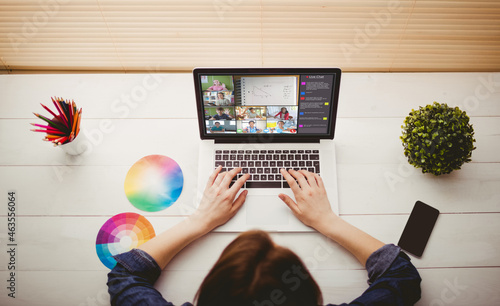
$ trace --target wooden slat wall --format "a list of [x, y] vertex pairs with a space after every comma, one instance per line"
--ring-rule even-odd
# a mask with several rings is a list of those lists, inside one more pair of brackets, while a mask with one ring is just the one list
[[495, 0], [485, 1], [425, 1], [413, 0], [369, 1], [335, 0], [330, 1], [226, 0], [194, 0], [172, 1], [156, 0], [136, 1], [100, 0], [95, 1], [73, 0], [0, 0], [0, 73], [68, 71], [103, 71], [124, 72], [156, 70], [161, 71], [188, 71], [197, 66], [246, 66], [269, 67], [294, 66], [337, 66], [349, 71], [500, 71], [500, 2]]

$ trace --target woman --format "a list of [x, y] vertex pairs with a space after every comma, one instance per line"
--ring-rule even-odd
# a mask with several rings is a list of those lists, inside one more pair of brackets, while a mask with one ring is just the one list
[[275, 118], [279, 116], [279, 119], [289, 120], [290, 119], [289, 112], [288, 112], [286, 107], [282, 107], [280, 111], [281, 112], [279, 112], [273, 117]]
[[[266, 233], [259, 231], [242, 233], [225, 249], [202, 283], [195, 298], [195, 305], [245, 305], [319, 305], [323, 303], [320, 290], [309, 271], [296, 255], [287, 249], [274, 244]], [[281, 172], [294, 194], [296, 201], [283, 194], [279, 194], [280, 199], [288, 206], [299, 220], [340, 244], [354, 255], [367, 268], [370, 286], [361, 296], [350, 303], [354, 305], [411, 305], [420, 299], [420, 276], [408, 257], [397, 246], [384, 244], [338, 217], [331, 209], [321, 177], [306, 171], [286, 171], [282, 168]], [[118, 263], [108, 275], [108, 285], [112, 305], [170, 305], [153, 286], [163, 269], [177, 253], [191, 242], [230, 220], [244, 203], [248, 191], [244, 190], [237, 196], [239, 190], [250, 175], [245, 174], [229, 187], [232, 179], [240, 172], [241, 167], [222, 174], [219, 166], [210, 177], [197, 211], [187, 219], [131, 251], [115, 256]], [[185, 302], [184, 306], [193, 305]]]

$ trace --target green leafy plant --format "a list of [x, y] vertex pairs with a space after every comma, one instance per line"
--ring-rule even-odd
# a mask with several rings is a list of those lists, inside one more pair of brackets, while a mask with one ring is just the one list
[[442, 104], [435, 102], [431, 105], [421, 107], [417, 110], [412, 110], [406, 118], [402, 126], [402, 134], [401, 139], [408, 162], [417, 168], [421, 168], [423, 173], [431, 173], [435, 175], [447, 174], [455, 170], [460, 169], [465, 162], [470, 162], [475, 140], [473, 127], [469, 122], [469, 118], [465, 112], [456, 107], [450, 107], [446, 104]]

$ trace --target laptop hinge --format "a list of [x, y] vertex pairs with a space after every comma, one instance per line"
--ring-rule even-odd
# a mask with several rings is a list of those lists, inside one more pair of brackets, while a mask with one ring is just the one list
[[333, 139], [322, 139], [321, 138], [320, 143], [324, 144], [322, 143], [333, 143]]
[[281, 138], [281, 137], [270, 139], [255, 138], [237, 139], [224, 138], [220, 137], [222, 138], [215, 139], [215, 144], [234, 143], [262, 143], [260, 144], [278, 143], [320, 143], [320, 139], [316, 138], [304, 138], [298, 139], [296, 138], [292, 139], [288, 139], [285, 137]]

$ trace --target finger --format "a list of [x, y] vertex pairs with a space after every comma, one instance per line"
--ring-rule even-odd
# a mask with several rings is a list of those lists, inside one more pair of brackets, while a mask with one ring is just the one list
[[301, 190], [299, 186], [293, 177], [284, 169], [280, 169], [280, 172], [283, 176], [287, 182], [294, 194], [298, 193]]
[[241, 177], [231, 186], [230, 191], [235, 194], [237, 193], [244, 184], [250, 177], [250, 174], [246, 173], [248, 174], [245, 174]]
[[221, 183], [221, 185], [225, 186], [229, 186], [229, 185], [232, 180], [241, 170], [241, 168], [239, 167], [237, 168], [235, 168], [228, 172], [227, 173], [227, 174]]
[[220, 172], [215, 180], [213, 185], [218, 186], [220, 185], [225, 176], [226, 176], [227, 172], [222, 172], [221, 174]]
[[302, 172], [293, 170], [290, 170], [290, 174], [297, 180], [301, 188], [302, 189], [308, 187], [310, 187], [305, 176], [304, 176]]
[[316, 178], [314, 174], [306, 170], [300, 170], [299, 172], [306, 177], [308, 182], [309, 186], [314, 187], [318, 186], [317, 185]]
[[292, 211], [295, 214], [299, 213], [300, 211], [298, 207], [297, 203], [287, 195], [283, 194], [279, 194], [278, 196]]
[[325, 187], [322, 179], [320, 175], [316, 174], [315, 173], [315, 177], [319, 188], [324, 189], [325, 189]]
[[206, 188], [207, 188], [213, 185], [216, 178], [220, 171], [221, 171], [222, 167], [222, 166], [219, 165], [210, 176], [207, 183]]
[[236, 214], [236, 213], [241, 207], [244, 203], [246, 199], [247, 193], [248, 195], [248, 190], [244, 190], [244, 191], [240, 193], [240, 194], [234, 202], [232, 207], [231, 210], [232, 215]]

